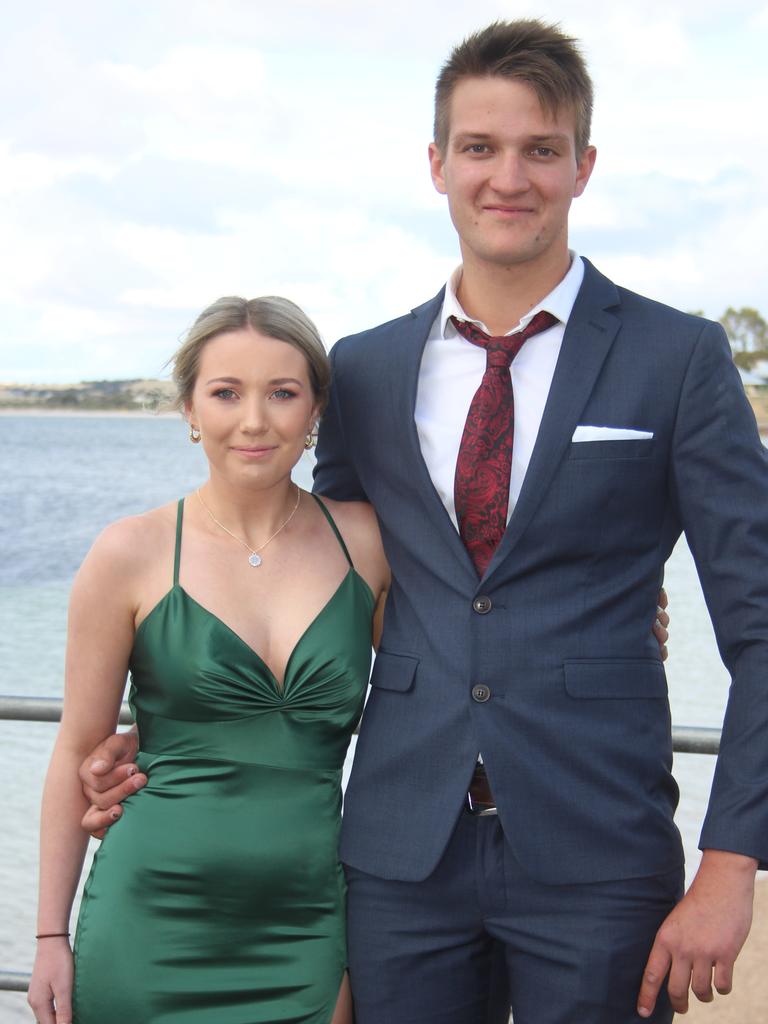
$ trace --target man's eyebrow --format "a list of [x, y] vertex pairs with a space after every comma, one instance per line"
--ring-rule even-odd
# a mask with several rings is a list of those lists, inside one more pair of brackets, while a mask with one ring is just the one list
[[541, 135], [534, 135], [529, 138], [529, 141], [538, 144], [550, 142], [554, 142], [558, 143], [569, 142], [569, 136], [564, 133], [548, 133]]
[[491, 134], [468, 131], [464, 131], [456, 134], [453, 138], [454, 145], [455, 143], [472, 141], [470, 142], [486, 141], [492, 138]]
[[[536, 134], [526, 137], [525, 144], [558, 143], [560, 144], [569, 142], [569, 136], [565, 133], [552, 132], [538, 135]], [[486, 142], [494, 138], [492, 134], [469, 131], [457, 133], [452, 140], [454, 145], [469, 143]]]

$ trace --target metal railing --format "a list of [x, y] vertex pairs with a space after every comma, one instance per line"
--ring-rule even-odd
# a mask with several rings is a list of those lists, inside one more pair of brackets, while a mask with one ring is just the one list
[[[63, 700], [56, 698], [9, 696], [0, 696], [0, 720], [13, 720], [55, 722], [60, 719], [63, 705]], [[672, 728], [673, 750], [678, 753], [717, 754], [719, 750], [720, 730], [715, 728], [677, 726]], [[121, 708], [119, 720], [120, 724], [132, 724], [132, 717], [128, 706], [125, 702]]]
[[19, 992], [26, 992], [28, 988], [31, 975], [27, 973], [8, 971], [0, 971], [0, 991]]
[[[34, 721], [39, 722], [57, 722], [61, 717], [63, 700], [54, 698], [11, 696], [0, 696], [0, 720]], [[676, 726], [672, 730], [673, 748], [676, 753], [717, 754], [719, 750], [720, 738], [720, 730], [713, 728]], [[26, 992], [31, 975], [27, 973], [0, 970], [0, 991]], [[119, 720], [121, 724], [131, 724], [132, 718], [128, 705], [122, 704]]]
[[[58, 698], [30, 697], [7, 695], [0, 695], [0, 720], [14, 720], [44, 722], [58, 722], [61, 717], [63, 706], [63, 700]], [[123, 703], [120, 710], [119, 723], [124, 724], [131, 724], [133, 720], [127, 703]]]

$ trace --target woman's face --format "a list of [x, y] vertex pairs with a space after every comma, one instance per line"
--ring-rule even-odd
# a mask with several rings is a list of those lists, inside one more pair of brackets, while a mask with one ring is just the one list
[[308, 363], [302, 352], [290, 344], [260, 334], [250, 327], [217, 335], [207, 342], [201, 352], [198, 373], [191, 399], [184, 408], [190, 424], [198, 428], [213, 477], [220, 477], [235, 485], [271, 486], [287, 477], [303, 452], [306, 435], [312, 431], [319, 413], [310, 380]]

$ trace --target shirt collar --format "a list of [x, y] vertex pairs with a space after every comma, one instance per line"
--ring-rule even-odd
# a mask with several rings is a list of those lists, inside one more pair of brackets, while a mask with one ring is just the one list
[[[523, 329], [539, 311], [544, 310], [553, 314], [565, 326], [569, 318], [584, 276], [584, 264], [579, 255], [570, 250], [571, 264], [567, 273], [554, 289], [535, 306], [507, 333], [511, 333]], [[456, 293], [461, 279], [462, 267], [458, 266], [447, 281], [440, 321], [441, 334], [443, 338], [456, 336], [457, 331], [449, 321], [451, 316], [477, 324], [484, 332], [490, 333], [482, 321], [469, 317], [462, 308], [457, 298]]]

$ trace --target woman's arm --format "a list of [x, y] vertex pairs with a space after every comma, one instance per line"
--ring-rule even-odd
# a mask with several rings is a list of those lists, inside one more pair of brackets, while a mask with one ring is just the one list
[[130, 562], [136, 551], [136, 528], [125, 521], [108, 528], [97, 540], [74, 580], [69, 609], [63, 716], [45, 782], [41, 820], [39, 904], [37, 934], [56, 937], [38, 939], [38, 950], [28, 998], [40, 1024], [60, 1024], [71, 1020], [72, 961], [67, 934], [72, 903], [80, 875], [88, 838], [79, 825], [87, 806], [78, 777], [78, 767], [85, 756], [105, 734], [115, 729], [124, 687], [134, 632], [136, 566]]

